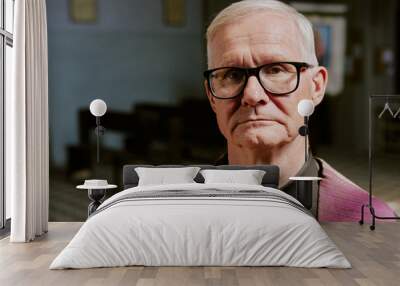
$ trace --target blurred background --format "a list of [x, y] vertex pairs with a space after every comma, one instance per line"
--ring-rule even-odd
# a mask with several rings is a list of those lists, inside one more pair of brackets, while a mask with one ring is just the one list
[[[213, 164], [225, 149], [225, 142], [218, 130], [215, 118], [204, 91], [202, 73], [206, 68], [205, 30], [212, 19], [221, 9], [236, 1], [220, 0], [158, 0], [150, 1], [128, 0], [47, 0], [49, 61], [50, 183], [50, 221], [82, 221], [86, 219], [89, 200], [86, 191], [74, 188], [86, 179], [106, 179], [122, 188], [122, 165], [127, 164], [181, 164], [198, 163]], [[311, 141], [313, 153], [324, 159], [339, 171], [364, 188], [368, 189], [368, 99], [371, 94], [399, 94], [400, 61], [398, 40], [400, 35], [400, 2], [395, 0], [375, 1], [371, 0], [319, 1], [285, 1], [304, 13], [313, 23], [318, 36], [318, 56], [320, 63], [328, 67], [330, 74], [329, 87], [323, 103], [319, 105], [311, 119]], [[399, 163], [400, 159], [400, 112], [396, 119], [388, 113], [378, 118], [386, 102], [381, 100], [374, 103], [372, 111], [375, 128], [373, 136], [376, 159], [374, 163], [374, 194], [390, 203], [395, 210], [400, 211]], [[98, 98], [104, 100], [109, 108], [100, 121], [107, 130], [101, 140], [100, 164], [96, 160], [95, 118], [89, 111], [89, 102]], [[400, 108], [400, 98], [387, 100], [394, 113]]]

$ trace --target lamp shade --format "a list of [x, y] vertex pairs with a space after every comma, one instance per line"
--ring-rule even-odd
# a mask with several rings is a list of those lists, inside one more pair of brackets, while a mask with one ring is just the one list
[[107, 107], [106, 103], [102, 100], [100, 99], [94, 99], [90, 104], [90, 110], [91, 114], [97, 117], [101, 117], [102, 116], [106, 113]]
[[313, 114], [314, 110], [314, 105], [312, 100], [304, 99], [298, 103], [298, 112], [301, 116], [306, 117], [307, 117]]

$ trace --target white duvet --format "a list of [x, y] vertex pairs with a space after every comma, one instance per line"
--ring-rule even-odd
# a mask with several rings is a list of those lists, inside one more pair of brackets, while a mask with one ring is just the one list
[[212, 188], [219, 190], [260, 190], [285, 197], [300, 204], [293, 198], [276, 189], [253, 185], [213, 184], [202, 184], [194, 183], [135, 187], [121, 192], [106, 200], [99, 208], [100, 212], [91, 217], [85, 222], [72, 240], [50, 265], [50, 269], [106, 267], [136, 265], [156, 266], [268, 266], [318, 267], [351, 268], [350, 264], [314, 218], [295, 207], [283, 203], [255, 198], [213, 197], [158, 198], [123, 201], [113, 204], [117, 199], [133, 192], [176, 190], [201, 190]]

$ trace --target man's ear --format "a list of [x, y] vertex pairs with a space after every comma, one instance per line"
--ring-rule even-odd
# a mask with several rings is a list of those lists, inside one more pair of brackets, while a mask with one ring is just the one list
[[215, 103], [215, 98], [211, 95], [211, 91], [209, 89], [208, 83], [206, 79], [204, 82], [204, 84], [205, 90], [210, 103], [211, 107], [212, 108], [214, 112], [216, 112]]
[[316, 72], [313, 74], [312, 79], [312, 91], [311, 89], [312, 95], [312, 99], [315, 106], [319, 104], [322, 100], [324, 96], [326, 88], [328, 81], [328, 72], [326, 68], [322, 66], [317, 66], [316, 68], [315, 66]]

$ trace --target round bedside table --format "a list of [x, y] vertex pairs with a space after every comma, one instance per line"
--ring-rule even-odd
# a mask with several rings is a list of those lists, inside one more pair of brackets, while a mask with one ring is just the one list
[[312, 207], [312, 199], [313, 201], [312, 192], [312, 183], [315, 181], [319, 181], [323, 179], [319, 177], [315, 177], [299, 176], [297, 177], [290, 177], [289, 179], [296, 182], [296, 192], [295, 194], [297, 199], [301, 198], [300, 200], [306, 208], [310, 210]]
[[88, 217], [99, 207], [106, 194], [107, 189], [112, 189], [117, 187], [117, 185], [108, 184], [106, 180], [85, 180], [85, 183], [76, 187], [78, 189], [86, 189], [88, 192], [88, 196], [91, 201], [91, 202], [88, 206]]

